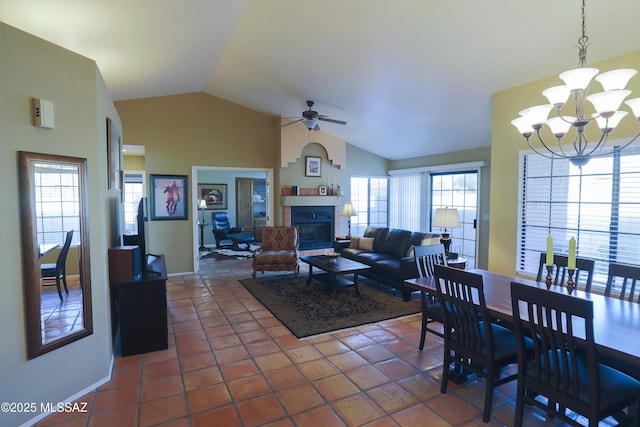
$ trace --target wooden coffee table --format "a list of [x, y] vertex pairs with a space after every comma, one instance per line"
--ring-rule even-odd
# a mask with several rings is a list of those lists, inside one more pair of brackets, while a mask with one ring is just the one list
[[[355, 261], [340, 257], [333, 259], [324, 255], [319, 255], [315, 256], [310, 256], [300, 257], [301, 261], [309, 265], [309, 276], [307, 281], [307, 285], [311, 284], [312, 277], [330, 286], [330, 290], [335, 294], [338, 287], [343, 286], [348, 286], [353, 285], [357, 295], [361, 295], [358, 285], [358, 273], [370, 269], [368, 265]], [[322, 270], [325, 274], [313, 276], [313, 267]], [[353, 274], [353, 281], [344, 275], [348, 274]]]

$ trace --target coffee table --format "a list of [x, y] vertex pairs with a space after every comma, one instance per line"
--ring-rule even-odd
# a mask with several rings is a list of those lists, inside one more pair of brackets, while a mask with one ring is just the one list
[[[368, 265], [355, 261], [340, 257], [332, 259], [325, 255], [318, 255], [314, 256], [308, 256], [300, 257], [301, 261], [309, 265], [309, 276], [307, 281], [307, 285], [311, 284], [312, 277], [330, 286], [330, 290], [335, 294], [338, 287], [343, 286], [348, 286], [353, 285], [357, 295], [361, 295], [358, 285], [358, 273], [370, 269]], [[313, 276], [313, 267], [322, 270], [325, 274]], [[353, 281], [344, 276], [348, 274], [353, 274]]]

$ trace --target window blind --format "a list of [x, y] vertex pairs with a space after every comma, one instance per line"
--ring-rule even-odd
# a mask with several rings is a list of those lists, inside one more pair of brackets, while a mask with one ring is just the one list
[[636, 194], [640, 186], [640, 148], [631, 146], [620, 152], [604, 157], [592, 158], [582, 169], [572, 165], [568, 160], [558, 159], [552, 160], [532, 153], [521, 153], [519, 157], [519, 192], [517, 262], [516, 270], [520, 273], [534, 276], [537, 271], [540, 253], [546, 250], [546, 239], [550, 233], [554, 240], [554, 251], [559, 254], [567, 254], [569, 238], [575, 237], [577, 242], [577, 256], [596, 260], [593, 288], [605, 286], [609, 262], [615, 261], [625, 263], [638, 264], [638, 249], [640, 245], [640, 199]]
[[390, 176], [389, 187], [389, 226], [394, 228], [417, 231], [422, 229], [421, 224], [422, 182], [422, 173], [412, 173], [410, 174], [398, 174]]

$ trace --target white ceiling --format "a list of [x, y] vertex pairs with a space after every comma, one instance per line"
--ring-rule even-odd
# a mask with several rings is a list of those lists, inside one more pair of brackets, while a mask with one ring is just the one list
[[[577, 66], [577, 40], [581, 33], [580, 0], [439, 0], [324, 0], [320, 2], [283, 0], [0, 0], [0, 20], [95, 60], [115, 100], [203, 91], [263, 112], [286, 117], [298, 116], [306, 109], [305, 100], [316, 100], [315, 110], [332, 118], [348, 121], [346, 126], [321, 122], [321, 129], [359, 147], [393, 160], [491, 145], [491, 93], [559, 73]], [[589, 0], [586, 8], [590, 63], [640, 49], [640, 0]], [[544, 102], [543, 96], [522, 106]], [[514, 140], [519, 140], [514, 127]]]

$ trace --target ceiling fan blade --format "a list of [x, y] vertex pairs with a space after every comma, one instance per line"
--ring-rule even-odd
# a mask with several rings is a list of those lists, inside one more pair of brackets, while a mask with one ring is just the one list
[[346, 123], [348, 122], [339, 120], [331, 119], [325, 116], [320, 116], [316, 119], [320, 120], [338, 124], [344, 125], [348, 124]]
[[302, 118], [300, 118], [300, 119], [289, 122], [283, 125], [281, 125], [281, 128], [288, 126], [292, 124], [300, 122], [306, 119]]

